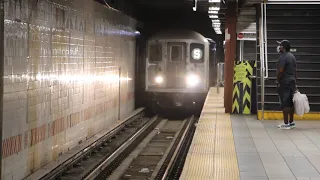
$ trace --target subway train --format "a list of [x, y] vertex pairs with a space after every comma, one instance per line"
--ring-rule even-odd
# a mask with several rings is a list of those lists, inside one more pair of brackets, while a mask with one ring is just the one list
[[147, 95], [147, 107], [154, 113], [165, 115], [178, 113], [186, 115], [191, 114], [200, 115], [206, 96], [210, 86], [214, 85], [216, 78], [216, 73], [214, 72], [216, 68], [216, 42], [196, 32], [189, 30], [173, 29], [156, 33], [147, 39], [145, 79], [145, 91]]

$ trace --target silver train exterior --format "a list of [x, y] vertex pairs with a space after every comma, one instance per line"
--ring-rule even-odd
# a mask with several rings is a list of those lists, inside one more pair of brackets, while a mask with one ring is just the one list
[[148, 95], [148, 106], [152, 108], [154, 112], [166, 109], [178, 109], [187, 110], [192, 109], [199, 112], [201, 109], [210, 85], [210, 64], [209, 60], [214, 49], [210, 48], [210, 41], [202, 35], [194, 31], [173, 29], [156, 33], [148, 39], [147, 44], [146, 71], [146, 75], [145, 80], [146, 84], [145, 89]]

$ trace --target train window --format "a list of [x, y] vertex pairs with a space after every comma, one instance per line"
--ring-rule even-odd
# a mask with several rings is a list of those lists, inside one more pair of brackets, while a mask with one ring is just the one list
[[150, 44], [149, 47], [149, 61], [152, 62], [157, 62], [162, 61], [162, 45], [157, 43], [158, 44]]
[[170, 60], [173, 62], [177, 62], [182, 61], [183, 50], [183, 46], [175, 45], [174, 45], [170, 47]]
[[190, 62], [193, 63], [203, 63], [204, 61], [204, 45], [202, 44], [195, 43], [191, 43], [190, 46]]

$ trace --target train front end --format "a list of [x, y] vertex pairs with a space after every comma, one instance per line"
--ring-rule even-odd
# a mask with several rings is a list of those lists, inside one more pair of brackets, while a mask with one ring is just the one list
[[200, 114], [205, 98], [209, 88], [209, 43], [207, 39], [201, 35], [192, 31], [176, 33], [167, 31], [166, 33], [155, 36], [148, 41], [147, 49], [146, 70], [146, 91], [148, 95], [149, 104], [155, 112], [159, 113], [161, 110], [165, 113], [172, 111], [176, 113], [179, 111], [183, 113], [187, 112], [195, 114]]

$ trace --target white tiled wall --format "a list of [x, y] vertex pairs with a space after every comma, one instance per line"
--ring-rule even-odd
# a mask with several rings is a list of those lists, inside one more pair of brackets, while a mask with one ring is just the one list
[[[120, 109], [120, 119], [125, 117], [134, 110], [134, 83], [135, 35], [135, 20], [117, 12], [107, 9], [93, 1], [83, 0], [70, 0], [66, 1], [50, 0], [42, 0], [38, 1], [30, 0], [6, 0], [5, 5], [5, 74], [4, 95], [3, 170], [3, 179], [21, 179], [57, 157], [82, 141], [86, 140], [110, 125], [119, 118], [117, 113]], [[121, 67], [120, 90], [120, 107], [119, 109], [119, 67]]]

